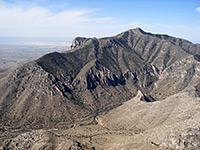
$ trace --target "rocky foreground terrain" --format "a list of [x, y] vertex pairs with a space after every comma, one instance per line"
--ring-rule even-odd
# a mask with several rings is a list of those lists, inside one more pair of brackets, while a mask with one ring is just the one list
[[71, 50], [60, 53], [56, 52], [48, 54], [34, 61], [27, 63], [11, 72], [9, 75], [0, 80], [0, 149], [10, 150], [15, 149], [45, 150], [78, 149], [114, 149], [145, 149], [149, 150], [176, 149], [200, 149], [200, 55], [200, 45], [185, 40], [164, 35], [150, 34], [138, 28], [127, 31], [112, 37], [98, 39], [94, 38], [85, 38], [77, 37], [72, 43]]

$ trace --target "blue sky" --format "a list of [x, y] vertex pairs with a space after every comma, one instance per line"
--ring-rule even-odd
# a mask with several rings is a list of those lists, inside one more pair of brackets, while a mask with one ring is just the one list
[[96, 37], [102, 37], [114, 35], [129, 29], [139, 27], [148, 32], [167, 34], [186, 39], [196, 43], [196, 42], [200, 43], [200, 0], [114, 0], [116, 1], [110, 0], [0, 0], [0, 37], [33, 37], [66, 38], [73, 38], [77, 36]]

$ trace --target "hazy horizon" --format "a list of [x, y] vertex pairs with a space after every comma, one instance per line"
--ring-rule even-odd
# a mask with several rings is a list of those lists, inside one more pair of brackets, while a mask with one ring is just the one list
[[[43, 37], [52, 38], [56, 41], [56, 38], [70, 38], [70, 40], [78, 36], [85, 37], [103, 37], [112, 36], [127, 30], [139, 27], [148, 32], [160, 34], [168, 34], [168, 35], [186, 39], [194, 43], [200, 43], [200, 1], [194, 0], [152, 0], [148, 1], [144, 0], [139, 1], [135, 0], [120, 1], [120, 0], [113, 1], [109, 0], [96, 1], [88, 0], [83, 1], [79, 0], [72, 1], [70, 0], [59, 0], [55, 1], [51, 0], [0, 0], [0, 20], [3, 20], [0, 25], [0, 37], [31, 37], [38, 39]], [[22, 39], [26, 41], [31, 39]]]
[[43, 38], [39, 37], [38, 38], [36, 37], [0, 37], [0, 44], [16, 44], [31, 43], [72, 43], [70, 42], [74, 39], [72, 38], [60, 38], [52, 37], [54, 38], [48, 37], [41, 37]]

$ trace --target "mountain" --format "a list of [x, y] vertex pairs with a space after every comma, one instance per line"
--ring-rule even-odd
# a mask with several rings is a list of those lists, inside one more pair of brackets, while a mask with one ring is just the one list
[[[103, 133], [103, 137], [107, 131], [115, 135], [118, 130], [122, 136], [116, 142], [124, 138], [127, 133], [136, 134], [141, 133], [152, 138], [152, 132], [161, 131], [165, 125], [164, 121], [169, 122], [174, 130], [179, 128], [178, 124], [184, 122], [186, 118], [194, 115], [199, 108], [200, 84], [200, 45], [191, 43], [189, 41], [165, 35], [154, 34], [148, 33], [139, 28], [135, 28], [112, 37], [100, 38], [85, 38], [79, 37], [74, 39], [72, 43], [71, 50], [60, 53], [56, 52], [48, 54], [34, 61], [24, 64], [13, 71], [7, 76], [0, 80], [0, 127], [2, 127], [2, 131], [11, 130], [48, 129], [63, 129], [74, 128], [79, 129], [94, 127], [98, 126], [98, 131]], [[78, 136], [70, 136], [67, 129], [66, 136], [80, 145], [80, 139], [77, 141]], [[188, 116], [183, 115], [179, 118], [179, 110], [173, 110], [178, 107], [185, 109], [181, 114], [188, 113]], [[164, 145], [170, 147], [169, 142], [170, 138], [166, 137], [166, 141], [158, 141]], [[95, 141], [83, 144], [93, 148]], [[189, 122], [194, 124], [199, 121], [199, 117]], [[152, 140], [153, 144], [146, 143], [147, 147], [158, 144]], [[35, 130], [34, 133], [30, 133], [19, 135], [19, 137], [31, 134], [35, 134]], [[169, 134], [167, 129], [162, 138]], [[50, 135], [56, 141], [52, 133], [44, 133]], [[139, 141], [144, 140], [144, 137], [138, 137]], [[184, 124], [183, 129], [190, 128]], [[192, 109], [196, 106], [194, 110], [186, 109], [187, 107]], [[121, 147], [127, 145], [122, 142]], [[167, 116], [172, 116], [168, 121]], [[178, 123], [174, 121], [178, 118]], [[100, 146], [96, 143], [96, 148]], [[76, 134], [77, 130], [72, 133]], [[138, 99], [136, 103], [134, 99]], [[174, 119], [172, 113], [174, 111]], [[7, 148], [10, 146], [8, 142]], [[113, 149], [117, 149], [114, 145]], [[86, 137], [80, 133], [81, 136]], [[148, 134], [143, 133], [148, 132]]]

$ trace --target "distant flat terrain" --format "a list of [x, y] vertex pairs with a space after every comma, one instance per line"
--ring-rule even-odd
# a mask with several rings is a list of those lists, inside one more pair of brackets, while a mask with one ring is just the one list
[[52, 43], [45, 42], [41, 43], [37, 42], [38, 43], [20, 43], [4, 44], [0, 43], [0, 79], [3, 75], [3, 73], [9, 69], [15, 68], [19, 65], [36, 59], [40, 57], [45, 54], [52, 52], [60, 52], [68, 50], [68, 44], [63, 42], [50, 42]]

